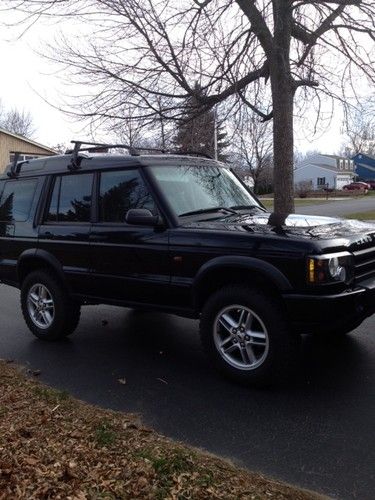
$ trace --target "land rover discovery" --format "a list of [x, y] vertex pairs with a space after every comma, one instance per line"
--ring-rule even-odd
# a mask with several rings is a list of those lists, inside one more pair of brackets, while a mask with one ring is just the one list
[[0, 178], [0, 281], [21, 289], [21, 306], [26, 323], [33, 334], [42, 340], [58, 340], [73, 333], [79, 323], [81, 306], [88, 304], [106, 304], [163, 311], [200, 320], [200, 330], [203, 346], [213, 364], [228, 376], [244, 382], [264, 383], [286, 369], [295, 355], [300, 334], [317, 333], [331, 337], [350, 332], [375, 311], [375, 225], [355, 221], [324, 217], [291, 215], [280, 221], [270, 214], [227, 165], [199, 156], [172, 154], [141, 154], [129, 148], [131, 154], [113, 155], [96, 153], [102, 145], [77, 142], [70, 154], [13, 163]]

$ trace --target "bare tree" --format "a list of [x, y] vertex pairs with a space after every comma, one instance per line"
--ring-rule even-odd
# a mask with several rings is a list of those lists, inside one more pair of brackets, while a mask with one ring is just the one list
[[196, 116], [196, 111], [202, 91], [197, 83], [196, 85], [196, 95], [187, 99], [185, 103], [184, 114], [184, 118], [177, 126], [177, 132], [174, 141], [177, 147], [181, 151], [190, 151], [204, 153], [223, 161], [226, 159], [224, 151], [228, 147], [227, 134], [224, 128], [223, 120], [219, 116], [218, 109], [209, 110]]
[[345, 117], [344, 128], [346, 135], [346, 140], [341, 153], [346, 156], [351, 157], [359, 153], [362, 153], [370, 155], [375, 155], [375, 126], [374, 107], [371, 100], [368, 100], [359, 107], [355, 107], [348, 110]]
[[269, 122], [260, 121], [258, 117], [249, 111], [248, 108], [243, 108], [234, 118], [233, 147], [236, 156], [241, 166], [242, 170], [251, 176], [254, 182], [253, 188], [255, 193], [258, 193], [261, 184], [263, 184], [266, 177], [269, 185], [269, 172], [272, 172], [273, 162], [272, 154], [273, 150], [272, 145], [272, 131]]
[[[375, 4], [373, 0], [223, 0], [90, 0], [2, 0], [23, 14], [25, 22], [31, 24], [41, 15], [78, 16], [89, 24], [78, 44], [72, 35], [62, 37], [59, 51], [51, 57], [71, 70], [69, 78], [97, 90], [79, 97], [73, 104], [78, 115], [99, 120], [124, 119], [120, 111], [124, 101], [138, 110], [133, 119], [152, 121], [157, 115], [166, 120], [181, 120], [181, 105], [190, 96], [195, 96], [195, 83], [198, 79], [204, 94], [198, 98], [197, 114], [205, 112], [221, 101], [233, 99], [233, 107], [240, 101], [265, 121], [273, 119], [275, 210], [279, 215], [293, 211], [293, 118], [296, 104], [315, 102], [318, 112], [325, 96], [344, 100], [347, 87], [355, 96], [358, 88], [356, 79], [360, 75], [371, 82], [375, 81], [374, 49], [375, 31]], [[257, 100], [258, 95], [269, 97], [267, 102]]]
[[56, 154], [65, 154], [68, 149], [69, 151], [72, 147], [72, 145], [70, 144], [68, 145], [63, 143], [59, 143], [51, 147], [56, 152]]
[[33, 119], [30, 113], [23, 110], [18, 110], [15, 108], [8, 110], [4, 109], [4, 108], [0, 102], [0, 127], [8, 131], [13, 133], [24, 137], [31, 138], [35, 132], [35, 128], [34, 124]]

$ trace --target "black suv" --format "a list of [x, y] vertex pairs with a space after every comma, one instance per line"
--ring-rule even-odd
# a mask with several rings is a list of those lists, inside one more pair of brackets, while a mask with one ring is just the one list
[[71, 154], [15, 163], [9, 166], [0, 180], [0, 281], [21, 288], [22, 313], [29, 328], [39, 339], [56, 340], [71, 334], [78, 325], [81, 305], [103, 303], [129, 307], [158, 310], [193, 318], [200, 318], [202, 343], [210, 358], [217, 367], [237, 380], [258, 383], [268, 380], [287, 366], [295, 350], [300, 334], [317, 333], [328, 336], [344, 334], [354, 329], [367, 317], [375, 312], [375, 225], [324, 217], [290, 215], [282, 220], [269, 213], [228, 166], [208, 158], [171, 154], [148, 154], [110, 155], [94, 153], [78, 142]]

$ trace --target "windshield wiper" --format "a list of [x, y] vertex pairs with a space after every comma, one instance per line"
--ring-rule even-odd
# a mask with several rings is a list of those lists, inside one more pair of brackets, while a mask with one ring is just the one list
[[223, 210], [228, 212], [230, 213], [237, 214], [237, 212], [232, 208], [224, 207], [218, 206], [220, 207], [213, 207], [204, 209], [200, 209], [192, 211], [187, 212], [179, 215], [180, 217], [183, 216], [197, 215], [201, 214], [214, 212]]
[[237, 210], [248, 209], [252, 209], [256, 208], [266, 212], [267, 210], [264, 208], [258, 205], [235, 205], [237, 206], [233, 206], [229, 208]]

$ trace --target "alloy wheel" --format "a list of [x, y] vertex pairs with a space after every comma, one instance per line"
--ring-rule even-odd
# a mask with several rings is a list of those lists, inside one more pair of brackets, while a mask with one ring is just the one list
[[51, 293], [45, 285], [39, 283], [32, 286], [29, 291], [27, 297], [27, 307], [30, 318], [37, 327], [41, 329], [47, 329], [53, 324], [55, 313], [55, 305]]
[[221, 310], [217, 316], [214, 323], [214, 340], [216, 348], [224, 360], [233, 367], [243, 370], [252, 370], [260, 366], [265, 360], [268, 354], [269, 348], [269, 338], [267, 330], [262, 320], [256, 313], [249, 308], [241, 305], [230, 305]]

